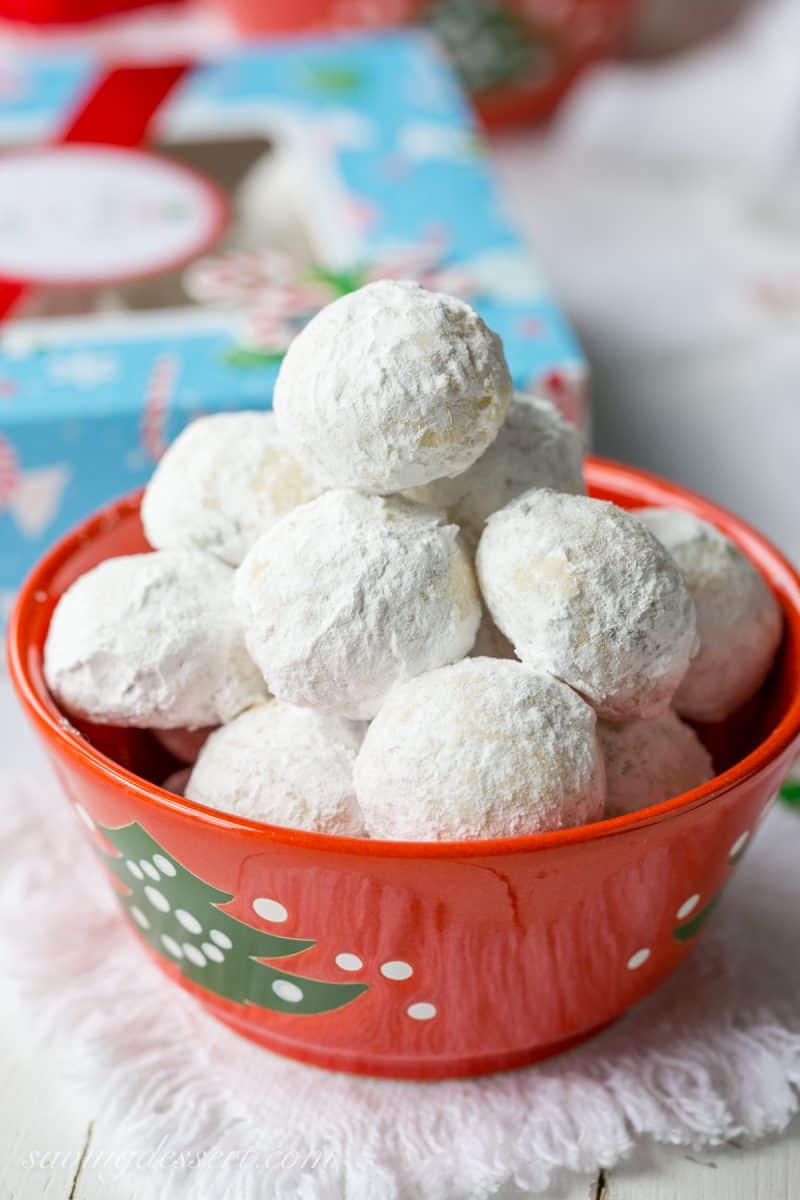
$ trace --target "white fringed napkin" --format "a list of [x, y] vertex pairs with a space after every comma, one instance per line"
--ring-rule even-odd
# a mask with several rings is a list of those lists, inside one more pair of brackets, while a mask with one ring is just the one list
[[[103, 1121], [96, 1140], [128, 1157], [140, 1155], [136, 1173], [144, 1196], [217, 1200], [223, 1177], [225, 1200], [389, 1200], [424, 1195], [427, 1200], [477, 1200], [511, 1181], [534, 1192], [545, 1188], [559, 1168], [581, 1171], [615, 1164], [640, 1138], [696, 1146], [781, 1130], [797, 1109], [800, 1084], [800, 963], [796, 934], [800, 881], [796, 868], [800, 816], [778, 807], [768, 817], [692, 958], [663, 989], [590, 1044], [534, 1067], [482, 1080], [419, 1084], [367, 1080], [303, 1067], [252, 1046], [209, 1018], [155, 969], [123, 922], [112, 894], [55, 782], [34, 758], [32, 771], [0, 771], [0, 946], [5, 972], [36, 1019], [44, 1043], [59, 1047], [73, 1084], [87, 1090]], [[0, 681], [0, 713], [5, 747], [21, 740], [6, 683]]]

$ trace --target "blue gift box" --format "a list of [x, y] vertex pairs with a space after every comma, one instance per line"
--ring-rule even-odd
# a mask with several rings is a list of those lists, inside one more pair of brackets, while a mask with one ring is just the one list
[[[143, 484], [163, 448], [191, 418], [209, 411], [270, 406], [273, 384], [288, 337], [322, 304], [369, 279], [393, 274], [464, 295], [502, 337], [517, 387], [545, 389], [575, 420], [584, 421], [586, 366], [570, 329], [543, 284], [530, 253], [505, 216], [470, 109], [436, 45], [423, 34], [402, 31], [392, 35], [257, 44], [183, 71], [152, 117], [147, 146], [190, 167], [168, 204], [156, 175], [126, 190], [117, 204], [97, 188], [103, 157], [70, 208], [60, 160], [54, 160], [52, 190], [58, 202], [52, 210], [0, 186], [0, 276], [20, 276], [18, 257], [30, 245], [29, 288], [0, 328], [0, 619], [25, 571], [53, 539], [103, 501]], [[264, 256], [237, 205], [242, 169], [231, 187], [234, 219], [212, 249], [202, 237], [204, 216], [190, 211], [197, 168], [213, 176], [215, 159], [243, 161], [251, 176], [249, 215], [253, 214], [253, 163], [277, 147], [294, 162], [311, 249], [300, 256], [282, 246]], [[88, 56], [19, 57], [0, 106], [0, 147], [49, 146], [95, 85], [102, 68]], [[148, 255], [190, 244], [196, 235], [202, 260], [191, 280], [170, 262], [161, 298]], [[56, 243], [61, 220], [68, 236], [87, 239], [86, 279], [70, 277]], [[142, 280], [124, 255], [133, 246], [142, 249]], [[274, 201], [285, 217], [286, 199]], [[112, 188], [116, 171], [104, 173]]]

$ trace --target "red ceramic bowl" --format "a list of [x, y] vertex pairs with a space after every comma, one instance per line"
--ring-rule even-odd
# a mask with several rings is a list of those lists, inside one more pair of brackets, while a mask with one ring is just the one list
[[42, 675], [42, 651], [53, 607], [64, 590], [84, 571], [110, 556], [145, 550], [136, 497], [116, 502], [63, 539], [34, 570], [21, 591], [9, 630], [10, 665], [17, 693], [119, 894], [126, 914], [170, 979], [192, 992], [210, 1012], [256, 1042], [300, 1060], [353, 1072], [422, 1079], [481, 1073], [526, 1064], [570, 1046], [605, 1026], [659, 985], [687, 955], [789, 768], [800, 734], [800, 578], [778, 552], [739, 520], [703, 499], [638, 471], [593, 459], [587, 467], [591, 492], [627, 507], [658, 504], [683, 507], [716, 523], [758, 565], [784, 607], [787, 628], [778, 663], [758, 699], [722, 726], [702, 730], [722, 772], [711, 782], [661, 805], [589, 826], [536, 836], [471, 842], [426, 844], [357, 840], [287, 830], [217, 813], [169, 794], [148, 780], [163, 779], [170, 765], [147, 732], [73, 728], [50, 700]]

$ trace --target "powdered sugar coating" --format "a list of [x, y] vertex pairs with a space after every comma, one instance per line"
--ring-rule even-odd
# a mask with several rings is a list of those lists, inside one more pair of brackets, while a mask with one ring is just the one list
[[408, 493], [411, 498], [445, 510], [450, 518], [476, 540], [490, 515], [532, 488], [544, 487], [563, 492], [580, 494], [585, 491], [583, 476], [583, 443], [579, 430], [564, 419], [549, 400], [537, 396], [517, 394], [512, 400], [505, 421], [496, 438], [480, 458], [464, 473], [454, 478], [437, 480], [423, 487], [412, 489]]
[[232, 565], [238, 565], [259, 535], [284, 513], [316, 496], [320, 490], [289, 450], [280, 435], [273, 412], [242, 412], [215, 414], [195, 420], [173, 442], [157, 466], [144, 495], [141, 511], [143, 524], [150, 544], [157, 548], [191, 547], [207, 551]]
[[711, 757], [691, 727], [684, 722], [670, 709], [659, 718], [616, 724], [599, 721], [598, 734], [606, 768], [607, 792], [607, 808], [609, 815], [629, 813], [667, 800], [710, 780], [714, 773]]
[[511, 641], [519, 658], [534, 668], [554, 674], [575, 688], [608, 720], [655, 717], [665, 710], [685, 673], [696, 643], [694, 605], [678, 568], [659, 541], [634, 517], [612, 504], [593, 499], [534, 489], [489, 518], [478, 546], [477, 569], [484, 597], [497, 626]]
[[482, 611], [471, 561], [459, 538], [457, 528], [446, 524], [443, 515], [395, 497], [387, 498], [333, 490], [287, 515], [259, 539], [236, 574], [235, 597], [251, 654], [263, 672], [271, 693], [288, 703], [324, 709], [355, 719], [373, 718], [389, 689], [403, 680], [465, 656], [473, 644]]
[[637, 510], [636, 515], [667, 548], [681, 571], [695, 602], [700, 648], [674, 698], [675, 710], [691, 719], [707, 722], [722, 720], [757, 692], [766, 679], [782, 636], [782, 615], [777, 600], [753, 564], [715, 527], [692, 514], [678, 510], [649, 508]]
[[353, 766], [363, 735], [363, 727], [337, 717], [272, 701], [252, 709], [213, 734], [203, 748], [186, 787], [186, 798], [213, 808], [272, 824], [344, 836], [364, 836], [364, 824], [356, 801], [353, 782]]
[[180, 549], [109, 559], [78, 579], [62, 596], [53, 614], [45, 650], [45, 678], [55, 698], [69, 713], [100, 723], [147, 728], [199, 728], [224, 723], [264, 697], [263, 680], [247, 654], [232, 602], [233, 569], [200, 551]]
[[280, 428], [296, 454], [326, 485], [386, 494], [464, 472], [498, 435], [513, 389], [501, 342], [467, 303], [444, 294], [431, 292], [412, 282], [379, 281], [341, 298], [324, 308], [293, 341], [283, 361], [275, 388], [274, 405]]
[[605, 795], [604, 770], [596, 734], [595, 712], [567, 685], [517, 662], [475, 657], [425, 674], [393, 690], [368, 730], [355, 766], [356, 791], [370, 836], [398, 840], [451, 840], [521, 835], [568, 827], [601, 818]]
[[156, 741], [173, 756], [185, 764], [190, 766], [195, 763], [206, 740], [214, 730], [212, 727], [192, 730], [183, 728], [157, 730], [152, 731]]

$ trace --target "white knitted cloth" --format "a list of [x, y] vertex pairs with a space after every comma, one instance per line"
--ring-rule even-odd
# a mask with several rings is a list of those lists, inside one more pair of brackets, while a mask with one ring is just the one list
[[[534, 1193], [545, 1188], [560, 1168], [585, 1171], [617, 1163], [641, 1138], [697, 1146], [783, 1129], [797, 1108], [800, 1085], [800, 973], [795, 928], [800, 899], [796, 854], [800, 817], [787, 809], [773, 811], [728, 888], [710, 930], [672, 981], [603, 1035], [570, 1053], [523, 1070], [479, 1080], [416, 1084], [348, 1077], [295, 1064], [251, 1045], [215, 1022], [159, 974], [132, 936], [73, 816], [45, 767], [33, 760], [33, 770], [0, 772], [0, 950], [4, 971], [35, 1018], [45, 1045], [58, 1046], [73, 1085], [87, 1089], [101, 1118], [103, 1150], [142, 1155], [134, 1196], [217, 1200], [223, 1153], [225, 1200], [398, 1200], [425, 1195], [426, 1200], [476, 1200], [512, 1181]], [[6, 682], [0, 681], [0, 721], [5, 749], [23, 738]], [[163, 1154], [183, 1155], [186, 1166], [159, 1166]]]

